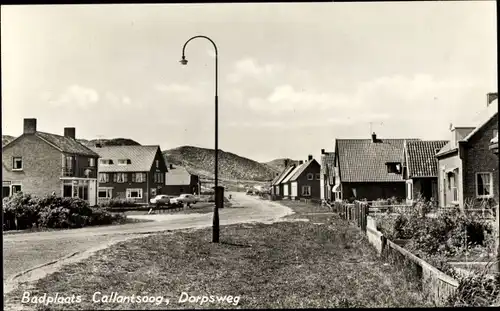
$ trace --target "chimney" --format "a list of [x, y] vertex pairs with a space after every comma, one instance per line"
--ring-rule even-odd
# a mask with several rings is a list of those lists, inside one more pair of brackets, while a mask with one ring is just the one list
[[302, 165], [304, 162], [305, 161], [301, 160], [299, 161], [299, 165]]
[[372, 136], [372, 142], [375, 143], [377, 142], [377, 137], [375, 132], [373, 132], [371, 136]]
[[65, 127], [64, 130], [64, 137], [68, 137], [74, 139], [75, 139], [75, 135], [76, 129], [73, 127]]
[[173, 169], [173, 164], [170, 164], [169, 167], [171, 169]]
[[489, 106], [492, 102], [493, 101], [498, 98], [498, 94], [497, 92], [495, 93], [487, 93], [487, 106]]
[[289, 162], [289, 160], [287, 159], [285, 159], [284, 162], [285, 167], [287, 167]]
[[321, 149], [321, 154], [325, 154], [325, 149]]
[[308, 161], [310, 161], [314, 158], [313, 157], [312, 155], [308, 155]]
[[36, 126], [37, 128], [37, 119], [35, 118], [25, 118], [24, 121], [24, 127], [23, 134], [33, 134], [37, 131]]

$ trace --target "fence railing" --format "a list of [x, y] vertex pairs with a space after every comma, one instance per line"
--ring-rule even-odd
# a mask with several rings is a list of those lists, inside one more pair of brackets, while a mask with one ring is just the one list
[[350, 204], [339, 202], [335, 202], [332, 207], [333, 210], [339, 213], [341, 217], [357, 227], [366, 235], [368, 240], [377, 250], [380, 256], [396, 265], [399, 265], [412, 272], [411, 274], [420, 281], [421, 288], [431, 294], [432, 301], [439, 305], [451, 295], [458, 287], [458, 281], [442, 272], [397, 244], [387, 239], [381, 232], [377, 230], [376, 221], [370, 214], [379, 210], [379, 207], [371, 207], [365, 202], [355, 201], [354, 204]]

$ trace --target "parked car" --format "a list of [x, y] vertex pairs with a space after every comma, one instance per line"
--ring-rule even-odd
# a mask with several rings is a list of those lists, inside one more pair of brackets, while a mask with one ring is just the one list
[[253, 195], [253, 191], [249, 190], [247, 190], [246, 193], [246, 195]]
[[150, 202], [151, 204], [160, 205], [169, 205], [171, 204], [171, 200], [175, 197], [171, 196], [165, 195], [158, 195], [151, 199], [150, 198]]
[[179, 204], [179, 203], [188, 205], [195, 204], [199, 201], [197, 197], [195, 195], [191, 194], [182, 194], [178, 197], [174, 198], [171, 199], [171, 203], [174, 204]]

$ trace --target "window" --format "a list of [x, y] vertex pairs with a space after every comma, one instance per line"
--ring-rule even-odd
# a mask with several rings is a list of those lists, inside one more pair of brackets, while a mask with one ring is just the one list
[[321, 178], [321, 174], [317, 173], [319, 174], [316, 174], [316, 180], [320, 180]]
[[156, 168], [159, 168], [160, 167], [159, 162], [161, 161], [157, 160], [155, 161], [156, 165]]
[[143, 191], [142, 189], [127, 189], [126, 192], [126, 198], [129, 199], [142, 199]]
[[100, 188], [98, 191], [98, 198], [104, 199], [108, 199], [112, 198], [112, 189], [110, 188]]
[[110, 159], [100, 159], [99, 162], [101, 165], [112, 165], [113, 163], [114, 162]]
[[14, 157], [13, 160], [13, 170], [22, 170], [23, 168], [23, 164], [22, 157]]
[[114, 182], [120, 183], [124, 183], [127, 182], [127, 173], [115, 173], [114, 176]]
[[354, 198], [358, 197], [357, 196], [357, 189], [356, 188], [352, 188], [352, 193]]
[[63, 185], [63, 197], [72, 197], [72, 193], [73, 189], [72, 185]]
[[131, 160], [129, 159], [119, 159], [118, 161], [118, 165], [124, 165], [131, 164]]
[[476, 176], [476, 196], [479, 198], [487, 198], [492, 197], [493, 193], [492, 173], [477, 173]]
[[140, 183], [145, 182], [146, 178], [146, 173], [134, 173], [132, 176], [132, 181], [138, 183]]
[[387, 167], [387, 171], [388, 173], [401, 174], [402, 168], [401, 163], [386, 163]]
[[99, 173], [99, 182], [104, 183], [108, 183], [109, 181], [109, 174], [107, 173]]
[[95, 165], [95, 158], [88, 158], [88, 166], [90, 167], [94, 167]]
[[155, 173], [154, 178], [154, 182], [157, 183], [164, 183], [164, 174], [162, 173]]
[[302, 186], [302, 196], [311, 196], [311, 187], [306, 185]]
[[307, 179], [309, 180], [313, 180], [314, 178], [314, 174], [310, 173], [307, 175]]
[[493, 138], [497, 137], [498, 135], [498, 131], [499, 130], [495, 129], [493, 131]]
[[448, 178], [448, 187], [450, 191], [451, 189], [451, 194], [452, 202], [458, 202], [458, 189], [456, 179], [456, 175], [453, 173], [449, 173]]
[[22, 192], [22, 186], [20, 185], [12, 185], [12, 194], [19, 193], [17, 192]]
[[413, 187], [412, 183], [407, 183], [407, 199], [409, 200], [413, 200]]

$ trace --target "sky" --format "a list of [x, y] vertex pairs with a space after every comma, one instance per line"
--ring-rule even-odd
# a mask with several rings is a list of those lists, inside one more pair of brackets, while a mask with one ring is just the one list
[[369, 138], [373, 131], [381, 138], [448, 139], [450, 123], [456, 126], [475, 126], [475, 116], [486, 107], [486, 92], [497, 92], [496, 1], [461, 2], [309, 3], [46, 5], [1, 7], [2, 135], [22, 135], [23, 118], [37, 118], [38, 130], [62, 135], [64, 127], [76, 127], [77, 138], [131, 138], [145, 145], [153, 144], [168, 149], [184, 145], [214, 148], [214, 116], [215, 52], [209, 40], [199, 39], [191, 40], [186, 48], [187, 67], [179, 63], [184, 43], [193, 36], [204, 35], [213, 39], [218, 48], [219, 114], [219, 148], [258, 161], [286, 157], [305, 160], [309, 154], [319, 159], [321, 149], [333, 151], [335, 138]]

